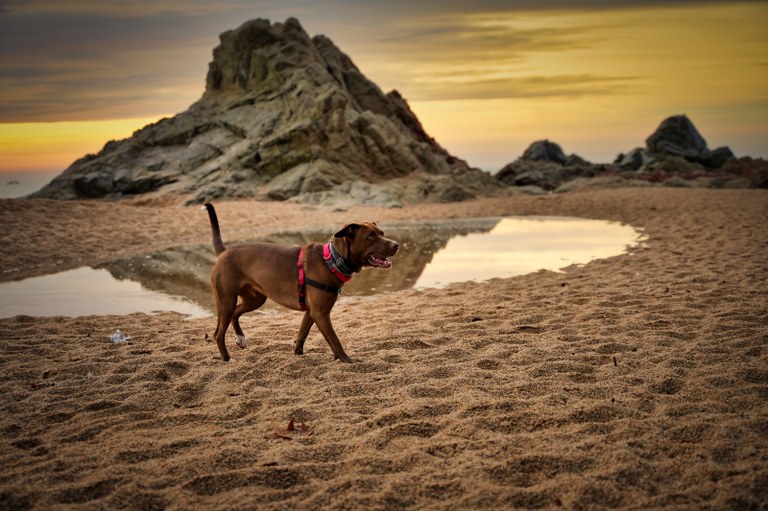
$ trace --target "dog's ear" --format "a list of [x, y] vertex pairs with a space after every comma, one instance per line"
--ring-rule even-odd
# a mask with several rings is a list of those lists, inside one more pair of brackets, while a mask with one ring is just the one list
[[334, 238], [339, 239], [347, 237], [353, 240], [357, 231], [361, 226], [356, 223], [351, 223], [346, 225], [340, 230], [334, 234]]

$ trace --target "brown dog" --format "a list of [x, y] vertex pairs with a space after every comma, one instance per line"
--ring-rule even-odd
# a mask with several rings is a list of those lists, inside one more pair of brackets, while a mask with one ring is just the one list
[[392, 263], [387, 259], [397, 253], [399, 244], [384, 237], [381, 229], [373, 222], [347, 224], [326, 244], [311, 243], [300, 247], [287, 248], [267, 243], [256, 243], [236, 246], [226, 249], [222, 241], [217, 216], [213, 206], [207, 202], [204, 206], [208, 213], [211, 225], [213, 244], [217, 259], [211, 274], [211, 284], [216, 303], [218, 320], [214, 336], [223, 361], [230, 359], [225, 343], [225, 334], [231, 321], [235, 332], [238, 346], [244, 348], [248, 344], [238, 321], [242, 314], [258, 309], [268, 298], [290, 309], [305, 311], [293, 352], [298, 355], [303, 354], [304, 343], [312, 325], [316, 324], [330, 346], [335, 358], [345, 362], [352, 362], [344, 350], [331, 324], [330, 314], [343, 284], [364, 267], [390, 268]]

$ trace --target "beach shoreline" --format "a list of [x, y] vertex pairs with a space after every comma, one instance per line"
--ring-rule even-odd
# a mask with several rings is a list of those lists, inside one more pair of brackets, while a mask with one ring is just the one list
[[[1, 342], [0, 509], [319, 509], [560, 509], [760, 509], [768, 506], [768, 293], [768, 191], [648, 187], [578, 191], [562, 195], [518, 196], [396, 208], [315, 206], [242, 200], [216, 202], [224, 239], [247, 239], [299, 228], [332, 228], [353, 220], [375, 220], [382, 224], [432, 219], [522, 215], [569, 216], [622, 222], [643, 230], [648, 241], [631, 253], [556, 272], [542, 272], [479, 283], [452, 284], [443, 289], [407, 290], [366, 299], [342, 297], [331, 316], [353, 365], [335, 362], [323, 338], [313, 329], [303, 357], [293, 356], [292, 345], [301, 318], [297, 312], [252, 313], [241, 320], [250, 346], [238, 350], [230, 331], [231, 363], [220, 362], [213, 337], [213, 318], [188, 319], [176, 313], [42, 318], [22, 315], [0, 320]], [[199, 208], [122, 202], [23, 200], [0, 200], [2, 281], [45, 274], [183, 244], [209, 242], [208, 218]], [[129, 343], [113, 344], [109, 338], [117, 328], [132, 337]]]

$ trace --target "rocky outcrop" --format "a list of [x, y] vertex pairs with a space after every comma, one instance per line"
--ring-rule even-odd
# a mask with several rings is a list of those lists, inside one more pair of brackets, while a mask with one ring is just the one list
[[582, 188], [612, 186], [643, 186], [651, 184], [664, 184], [670, 186], [731, 187], [767, 187], [768, 183], [765, 161], [748, 158], [736, 159], [728, 146], [710, 150], [706, 142], [690, 120], [684, 114], [667, 118], [647, 139], [645, 148], [637, 148], [625, 154], [619, 154], [612, 164], [593, 164], [575, 155], [566, 156], [558, 144], [546, 140], [534, 142], [520, 158], [502, 168], [496, 175], [497, 179], [526, 193], [565, 192]]
[[602, 166], [594, 165], [575, 154], [567, 156], [558, 144], [545, 139], [531, 144], [519, 159], [505, 166], [496, 174], [496, 178], [505, 184], [520, 187], [526, 187], [530, 193], [536, 193], [555, 190], [564, 183], [580, 177], [593, 177], [602, 171]]
[[[309, 37], [296, 19], [288, 19], [284, 24], [255, 19], [220, 35], [220, 45], [214, 49], [202, 98], [184, 112], [141, 129], [125, 140], [108, 143], [99, 154], [83, 157], [34, 196], [61, 199], [90, 198], [118, 198], [138, 194], [183, 196], [190, 203], [225, 197], [253, 197], [277, 200], [287, 199], [317, 201], [347, 197], [348, 190], [356, 189], [355, 202], [377, 202], [393, 205], [426, 200], [452, 200], [490, 194], [500, 190], [497, 180], [452, 156], [428, 135], [401, 95], [395, 91], [385, 94], [361, 73], [348, 56], [324, 36]], [[388, 189], [387, 199], [382, 199], [381, 187]]]
[[685, 115], [677, 115], [665, 119], [652, 135], [646, 139], [646, 146], [649, 153], [654, 154], [665, 154], [681, 156], [687, 159], [700, 157], [708, 152], [707, 144], [693, 124]]
[[533, 143], [526, 149], [521, 157], [522, 160], [531, 161], [539, 161], [554, 162], [562, 165], [566, 163], [567, 157], [559, 145], [548, 140], [541, 140]]
[[619, 154], [614, 163], [622, 169], [637, 170], [642, 170], [646, 168], [657, 168], [665, 165], [665, 161], [669, 158], [681, 158], [691, 163], [698, 164], [710, 169], [716, 169], [721, 167], [735, 154], [727, 147], [721, 147], [714, 150], [709, 149], [705, 140], [687, 116], [683, 115], [676, 115], [668, 118], [663, 121], [653, 134], [646, 139], [646, 148], [637, 148], [626, 154]]

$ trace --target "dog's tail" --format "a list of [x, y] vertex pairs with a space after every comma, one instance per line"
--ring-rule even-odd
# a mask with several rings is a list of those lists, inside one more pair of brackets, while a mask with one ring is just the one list
[[221, 237], [217, 215], [212, 204], [208, 203], [205, 203], [202, 209], [207, 210], [209, 216], [212, 232], [212, 241], [215, 252], [217, 256], [226, 250]]

